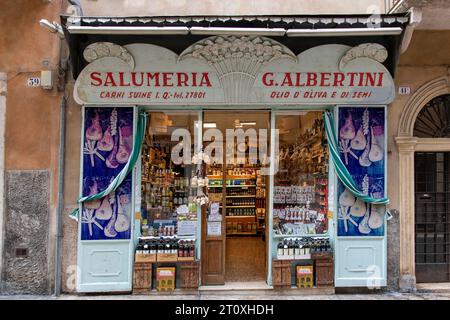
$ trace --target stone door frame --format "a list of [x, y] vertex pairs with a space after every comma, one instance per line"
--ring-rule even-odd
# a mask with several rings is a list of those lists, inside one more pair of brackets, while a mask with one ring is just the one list
[[400, 118], [397, 137], [395, 139], [399, 153], [399, 189], [400, 233], [400, 274], [399, 287], [401, 291], [412, 291], [416, 290], [415, 264], [415, 210], [414, 187], [414, 152], [450, 152], [450, 138], [422, 138], [414, 137], [413, 132], [416, 119], [422, 108], [432, 99], [445, 94], [450, 94], [450, 71], [447, 76], [443, 76], [430, 81], [419, 88], [411, 97], [406, 104]]

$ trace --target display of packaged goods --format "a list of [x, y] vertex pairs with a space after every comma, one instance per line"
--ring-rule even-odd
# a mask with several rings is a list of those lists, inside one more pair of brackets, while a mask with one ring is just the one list
[[298, 288], [312, 288], [314, 284], [313, 285], [314, 280], [313, 273], [313, 266], [296, 266], [296, 283]]
[[316, 253], [327, 252], [331, 253], [332, 249], [330, 241], [328, 237], [318, 237], [314, 238], [306, 237], [300, 238], [286, 238], [279, 241], [277, 247], [277, 259], [282, 260], [287, 260], [285, 259], [294, 260], [311, 259], [311, 255]]
[[150, 237], [148, 238], [144, 237], [139, 240], [135, 253], [135, 262], [166, 262], [187, 261], [191, 261], [195, 260], [196, 252], [194, 239], [179, 239], [175, 237], [162, 237], [156, 238]]
[[159, 267], [157, 268], [156, 269], [156, 290], [159, 291], [171, 291], [175, 290], [175, 286], [176, 268], [174, 267]]

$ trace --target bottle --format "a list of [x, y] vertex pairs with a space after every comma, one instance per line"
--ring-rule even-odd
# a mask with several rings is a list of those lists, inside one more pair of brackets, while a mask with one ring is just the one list
[[288, 244], [286, 239], [284, 239], [283, 244], [283, 255], [285, 256], [289, 255], [289, 251]]
[[156, 242], [153, 240], [151, 240], [150, 245], [150, 253], [151, 255], [155, 255], [157, 253], [157, 249]]
[[164, 248], [163, 239], [162, 237], [158, 240], [157, 245], [157, 254], [159, 255], [163, 253], [164, 253]]
[[193, 241], [191, 241], [190, 249], [189, 253], [189, 257], [192, 257], [192, 259], [195, 255], [195, 242]]
[[283, 244], [280, 240], [277, 246], [277, 258], [280, 259], [283, 255], [284, 251], [283, 250]]
[[143, 249], [142, 240], [139, 240], [138, 244], [136, 248], [136, 254], [140, 255], [141, 254], [143, 253]]
[[178, 243], [176, 239], [172, 242], [172, 249], [171, 253], [174, 255], [177, 255], [178, 251]]
[[169, 254], [171, 253], [171, 245], [170, 241], [166, 240], [164, 253]]
[[289, 256], [293, 256], [294, 254], [294, 246], [291, 238], [288, 243], [288, 254]]
[[300, 254], [300, 247], [298, 239], [295, 239], [294, 246], [294, 254], [295, 256], [299, 256]]
[[180, 240], [178, 244], [178, 257], [184, 257], [184, 241], [182, 240]]

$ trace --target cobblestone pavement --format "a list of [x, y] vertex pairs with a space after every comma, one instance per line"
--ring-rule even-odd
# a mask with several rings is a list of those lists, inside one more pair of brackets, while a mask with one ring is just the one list
[[368, 294], [341, 294], [319, 295], [285, 295], [263, 294], [251, 294], [245, 295], [233, 293], [227, 294], [191, 294], [187, 295], [183, 294], [163, 294], [141, 295], [62, 295], [58, 297], [52, 296], [19, 295], [9, 296], [0, 296], [0, 300], [27, 300], [31, 299], [36, 300], [217, 300], [307, 300], [450, 300], [450, 292], [438, 292], [434, 293], [426, 292], [404, 293], [392, 293]]

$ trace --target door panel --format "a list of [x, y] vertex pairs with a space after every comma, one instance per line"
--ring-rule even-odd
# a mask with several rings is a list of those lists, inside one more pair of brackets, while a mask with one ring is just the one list
[[417, 282], [446, 282], [450, 281], [449, 271], [450, 265], [449, 260], [449, 237], [450, 187], [450, 153], [429, 153], [415, 153], [415, 242], [416, 276]]
[[120, 291], [131, 291], [131, 277], [130, 250], [130, 246], [129, 241], [118, 241], [102, 243], [95, 243], [84, 241], [79, 252], [81, 259], [84, 263], [82, 267], [82, 272], [80, 272], [80, 278], [78, 292]]
[[336, 252], [341, 254], [336, 256], [336, 274], [340, 275], [336, 279], [336, 286], [357, 286], [366, 287], [375, 285], [378, 286], [386, 286], [386, 278], [385, 269], [381, 267], [384, 263], [383, 258], [386, 254], [384, 240], [383, 238], [367, 240], [368, 239], [343, 238], [339, 238], [337, 242]]
[[205, 285], [220, 285], [225, 283], [225, 276], [224, 245], [225, 241], [222, 239], [214, 240], [210, 239], [206, 239], [205, 244], [205, 250], [203, 250], [203, 255], [202, 259], [203, 263], [202, 282]]

